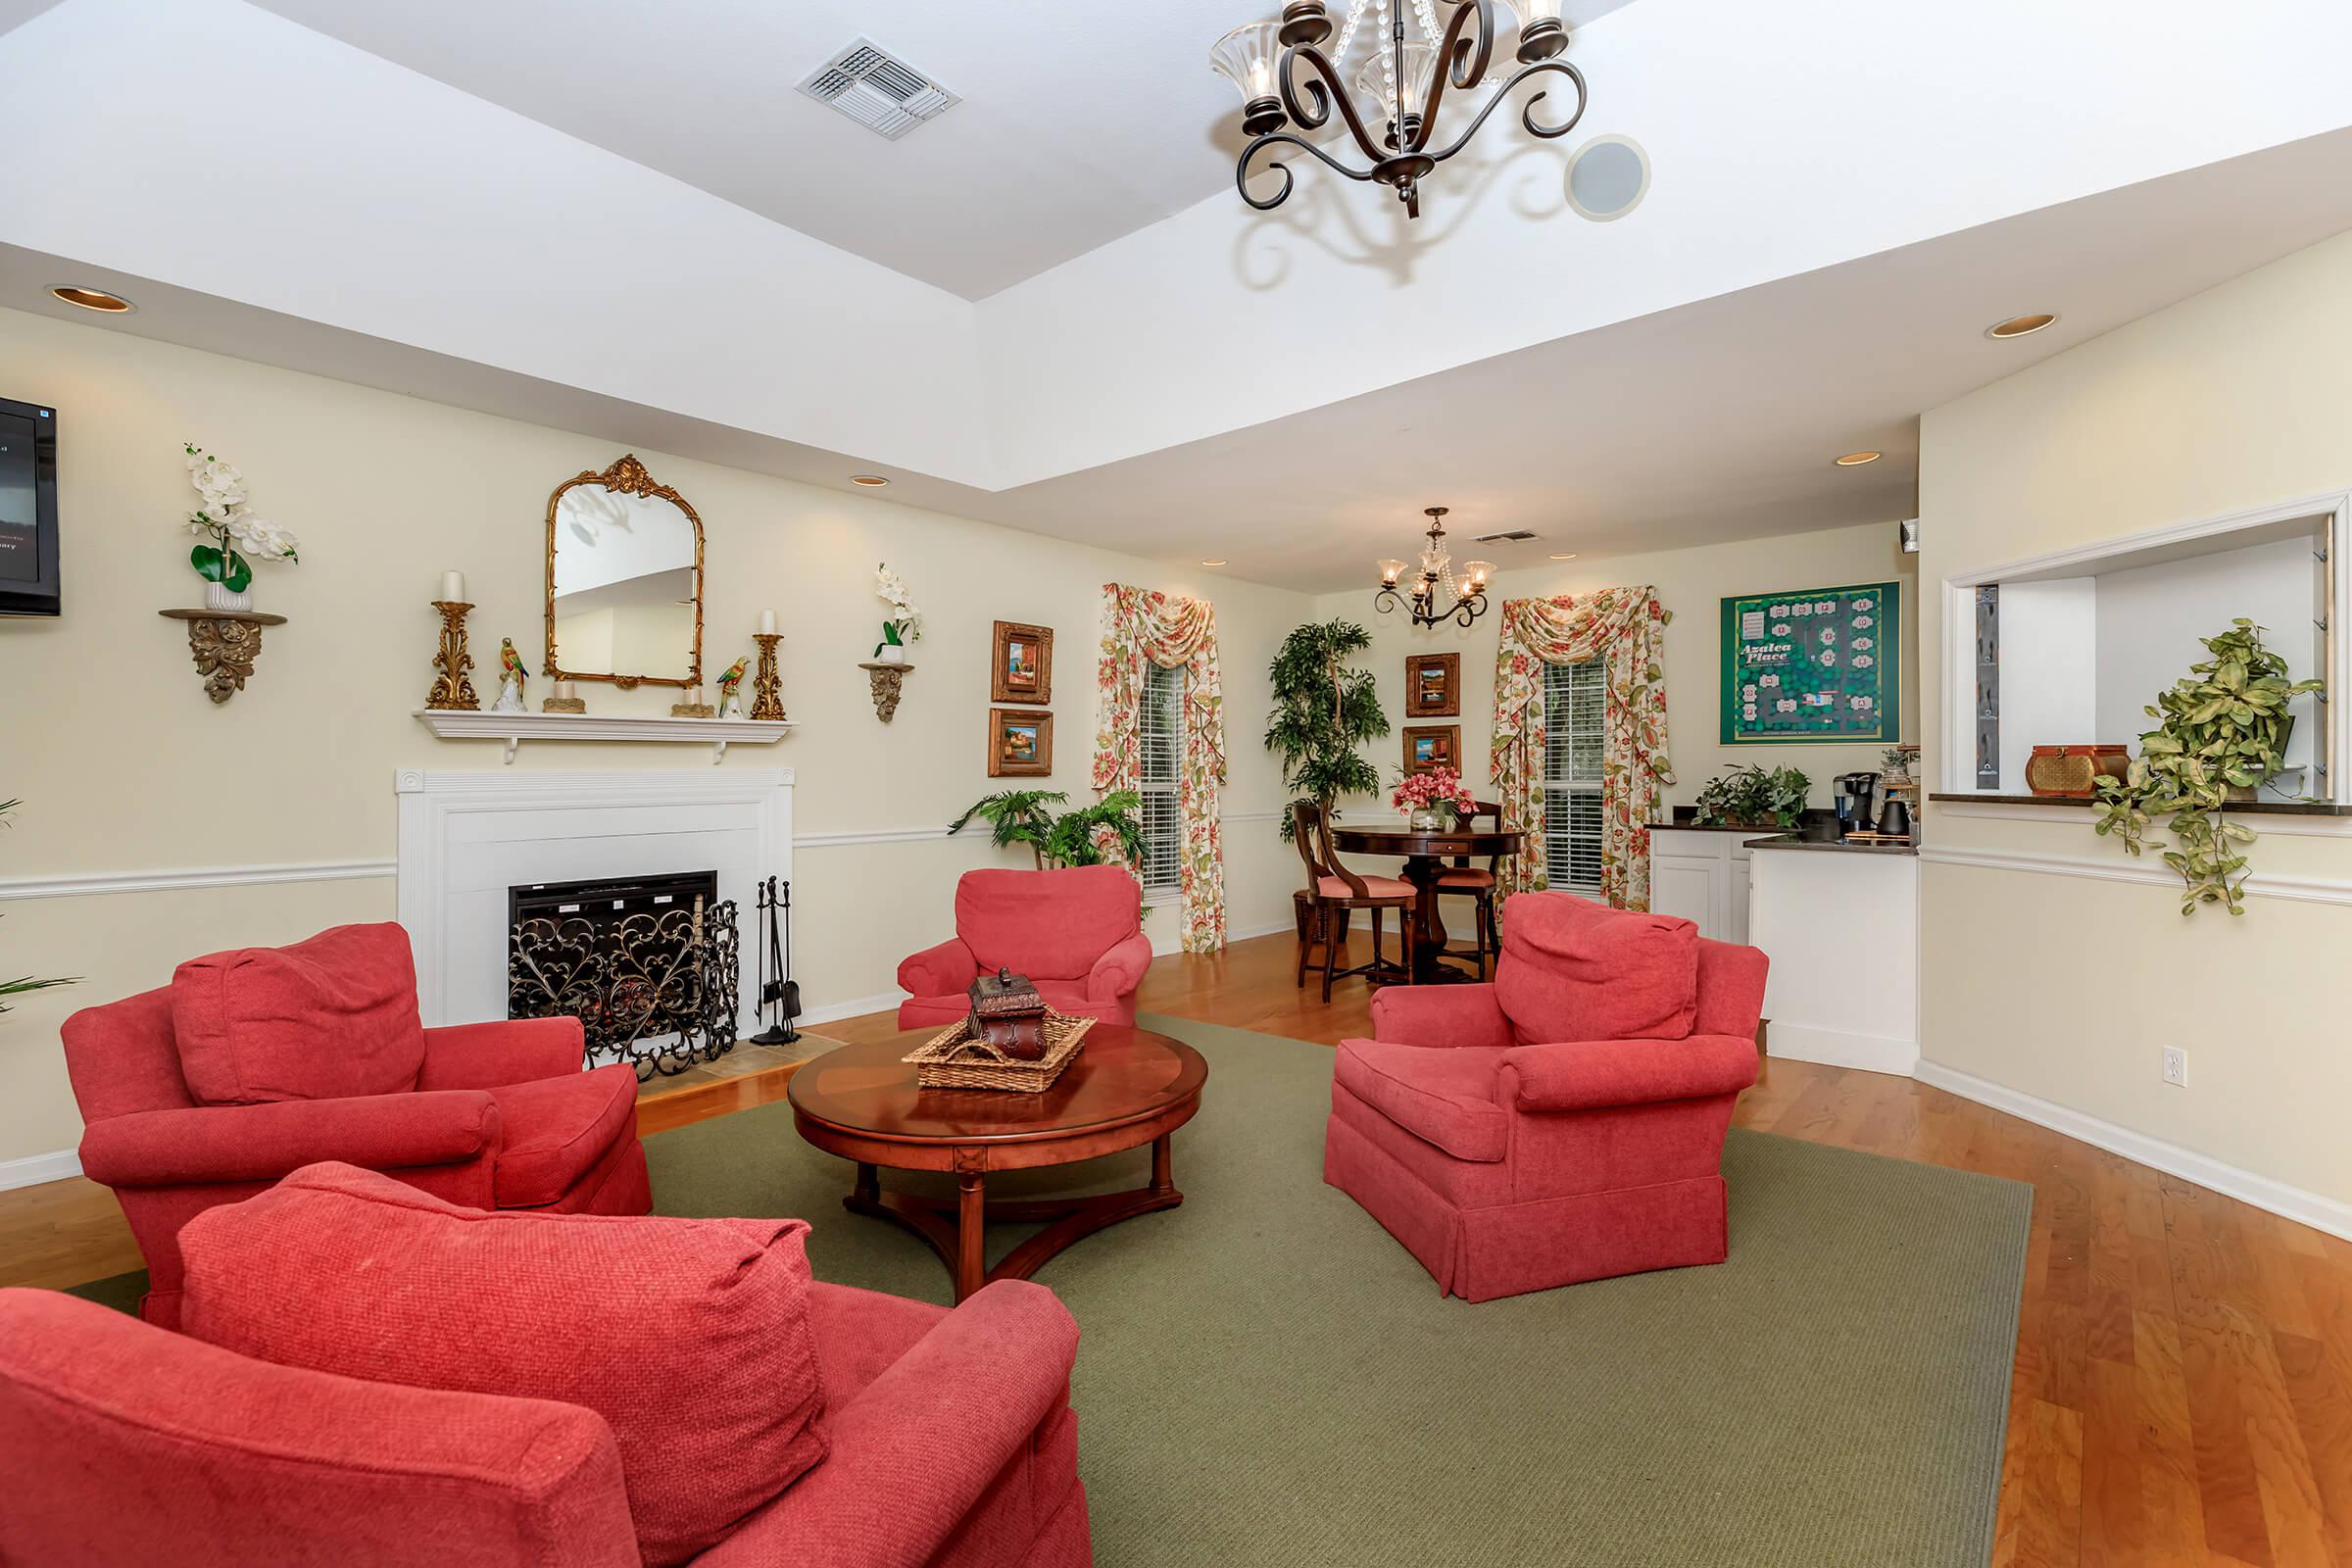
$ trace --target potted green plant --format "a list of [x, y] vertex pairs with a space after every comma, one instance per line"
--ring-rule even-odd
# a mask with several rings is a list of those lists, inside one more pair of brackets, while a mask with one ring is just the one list
[[[22, 977], [17, 979], [0, 981], [0, 999], [21, 995], [43, 989], [75, 983], [73, 979]], [[0, 801], [0, 818], [23, 803], [18, 800]], [[6, 1001], [0, 1000], [0, 1014], [9, 1010]]]
[[[1371, 637], [1359, 623], [1336, 619], [1298, 626], [1288, 637], [1269, 667], [1274, 703], [1264, 738], [1265, 747], [1281, 759], [1283, 782], [1298, 800], [1310, 801], [1329, 814], [1342, 795], [1371, 795], [1380, 789], [1379, 769], [1357, 750], [1358, 744], [1387, 736], [1391, 731], [1370, 671], [1349, 667], [1347, 661], [1370, 647]], [[1292, 812], [1280, 812], [1279, 834], [1287, 841], [1293, 834]]]
[[1142, 803], [1138, 792], [1122, 790], [1111, 791], [1090, 806], [1057, 814], [1050, 808], [1067, 800], [1066, 791], [1012, 790], [986, 797], [966, 809], [948, 829], [953, 836], [976, 817], [991, 824], [993, 844], [1001, 848], [1027, 844], [1039, 868], [1119, 863], [1140, 865], [1147, 849], [1138, 812]]
[[[2233, 914], [2243, 914], [2242, 891], [2254, 829], [2223, 817], [2228, 802], [2252, 799], [2261, 785], [2280, 770], [2293, 720], [2286, 708], [2295, 696], [2321, 688], [2320, 680], [2290, 681], [2285, 659], [2264, 647], [2261, 626], [2238, 616], [2230, 630], [2202, 641], [2210, 656], [2143, 710], [2160, 723], [2140, 736], [2140, 750], [2122, 778], [2098, 777], [2098, 812], [2094, 832], [2117, 837], [2133, 857], [2152, 842], [2184, 884], [2180, 912], [2191, 915], [2201, 904], [2221, 903]], [[2157, 815], [2167, 816], [2177, 849], [2146, 839], [2146, 832]]]
[[1768, 771], [1753, 764], [1730, 768], [1701, 787], [1695, 805], [1695, 823], [1700, 826], [1768, 827], [1796, 828], [1809, 800], [1810, 782], [1806, 774], [1790, 766]]

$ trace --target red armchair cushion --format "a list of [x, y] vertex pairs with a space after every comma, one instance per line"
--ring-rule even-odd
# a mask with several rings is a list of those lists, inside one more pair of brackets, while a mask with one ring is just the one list
[[180, 1235], [188, 1274], [181, 1323], [195, 1337], [278, 1364], [431, 1388], [556, 1399], [600, 1413], [614, 1432], [639, 1546], [650, 1564], [680, 1563], [712, 1545], [824, 1456], [820, 1387], [811, 1333], [805, 1221], [624, 1217], [465, 1210], [357, 1167], [329, 1164], [300, 1170], [264, 1195], [197, 1216]]
[[1500, 1057], [1513, 1102], [1524, 1111], [1583, 1110], [1737, 1095], [1756, 1082], [1759, 1060], [1752, 1037], [1698, 1035], [1678, 1041], [1627, 1040], [1546, 1044], [1513, 1049]]
[[589, 1071], [488, 1089], [502, 1116], [503, 1136], [496, 1156], [493, 1191], [499, 1208], [529, 1208], [557, 1202], [617, 1143], [633, 1134], [637, 1082], [632, 1067], [614, 1063]]
[[1337, 1048], [1336, 1081], [1404, 1129], [1460, 1160], [1499, 1162], [1507, 1152], [1510, 1113], [1495, 1101], [1498, 1068], [1506, 1054], [1502, 1049], [1465, 1046], [1443, 1051], [1350, 1038]]
[[612, 1568], [639, 1561], [612, 1436], [600, 1416], [572, 1405], [397, 1386], [270, 1365], [51, 1291], [0, 1290], [0, 1474], [9, 1478], [9, 1499], [0, 1509], [0, 1563], [160, 1564], [211, 1568], [257, 1564], [366, 1564], [372, 1568], [440, 1568], [447, 1564]]
[[956, 929], [983, 972], [1004, 967], [1035, 979], [1083, 979], [1105, 953], [1141, 928], [1141, 889], [1134, 876], [1122, 867], [1102, 865], [1046, 870], [986, 869], [966, 872], [959, 881], [956, 898]]
[[1613, 909], [1564, 893], [1523, 893], [1508, 900], [1503, 920], [1503, 953], [1496, 971], [1496, 996], [1519, 1044], [1624, 1039], [1680, 1040], [1690, 1034], [1696, 1009], [1697, 932], [1689, 919]]
[[336, 927], [284, 949], [254, 948], [214, 954], [179, 964], [172, 984], [172, 1013], [181, 1069], [191, 1094], [200, 1104], [229, 1104], [387, 1095], [416, 1089], [425, 1054], [413, 957], [407, 934], [396, 922]]

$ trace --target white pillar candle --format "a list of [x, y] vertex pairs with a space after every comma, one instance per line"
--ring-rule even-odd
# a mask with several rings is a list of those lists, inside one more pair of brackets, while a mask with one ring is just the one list
[[568, 679], [562, 679], [555, 682], [555, 694], [558, 698], [569, 700], [576, 696], [576, 683]]
[[777, 624], [777, 613], [772, 608], [760, 611], [759, 618], [759, 633], [765, 635], [776, 634]]
[[466, 584], [462, 572], [452, 570], [442, 573], [441, 601], [449, 603], [466, 603]]
[[700, 685], [694, 685], [687, 688], [685, 701], [687, 706], [704, 706], [704, 688]]

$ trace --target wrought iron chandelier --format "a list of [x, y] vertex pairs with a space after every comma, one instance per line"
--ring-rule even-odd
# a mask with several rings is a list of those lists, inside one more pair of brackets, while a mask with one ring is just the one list
[[1407, 607], [1414, 626], [1436, 626], [1449, 619], [1467, 628], [1488, 609], [1486, 589], [1494, 564], [1482, 561], [1465, 562], [1457, 577], [1452, 568], [1442, 520], [1449, 510], [1444, 506], [1423, 509], [1431, 520], [1426, 543], [1419, 555], [1417, 577], [1408, 592], [1398, 589], [1407, 564], [1395, 559], [1379, 562], [1383, 584], [1375, 595], [1375, 607], [1383, 613], [1393, 612], [1399, 604]]
[[[1279, 21], [1250, 23], [1226, 34], [1211, 50], [1210, 67], [1233, 82], [1245, 100], [1244, 129], [1253, 137], [1237, 161], [1236, 181], [1245, 202], [1260, 211], [1276, 208], [1292, 193], [1294, 175], [1279, 159], [1266, 161], [1282, 176], [1279, 188], [1262, 200], [1248, 191], [1253, 159], [1277, 143], [1298, 147], [1348, 179], [1392, 185], [1410, 218], [1418, 218], [1418, 181], [1466, 146], [1495, 108], [1521, 83], [1543, 73], [1562, 75], [1575, 85], [1576, 111], [1556, 126], [1538, 122], [1534, 111], [1547, 94], [1534, 93], [1520, 112], [1523, 127], [1536, 138], [1550, 139], [1568, 134], [1585, 112], [1587, 88], [1580, 71], [1558, 57], [1569, 40], [1560, 19], [1562, 0], [1345, 0], [1348, 16], [1330, 55], [1320, 47], [1334, 33], [1326, 0], [1289, 0]], [[1448, 85], [1464, 92], [1485, 83], [1499, 42], [1497, 10], [1509, 17], [1519, 64], [1451, 143], [1431, 147], [1440, 106]], [[1326, 125], [1335, 106], [1368, 168], [1351, 168], [1301, 135]], [[1371, 35], [1351, 92], [1341, 77], [1360, 31]], [[1408, 40], [1407, 10], [1418, 24], [1419, 37]], [[1368, 114], [1356, 108], [1356, 94], [1368, 102]], [[1302, 66], [1312, 73], [1301, 84], [1297, 72]]]

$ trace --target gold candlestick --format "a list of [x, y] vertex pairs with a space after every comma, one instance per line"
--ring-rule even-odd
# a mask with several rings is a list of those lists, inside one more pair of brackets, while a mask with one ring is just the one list
[[474, 666], [466, 645], [466, 616], [473, 606], [465, 602], [435, 601], [432, 606], [442, 614], [443, 624], [434, 665], [441, 672], [428, 693], [427, 710], [471, 711], [479, 709], [478, 699], [466, 672]]
[[780, 682], [775, 649], [781, 638], [780, 634], [756, 633], [753, 638], [759, 646], [758, 663], [755, 679], [755, 700], [748, 717], [757, 720], [782, 720], [787, 716], [780, 700]]

